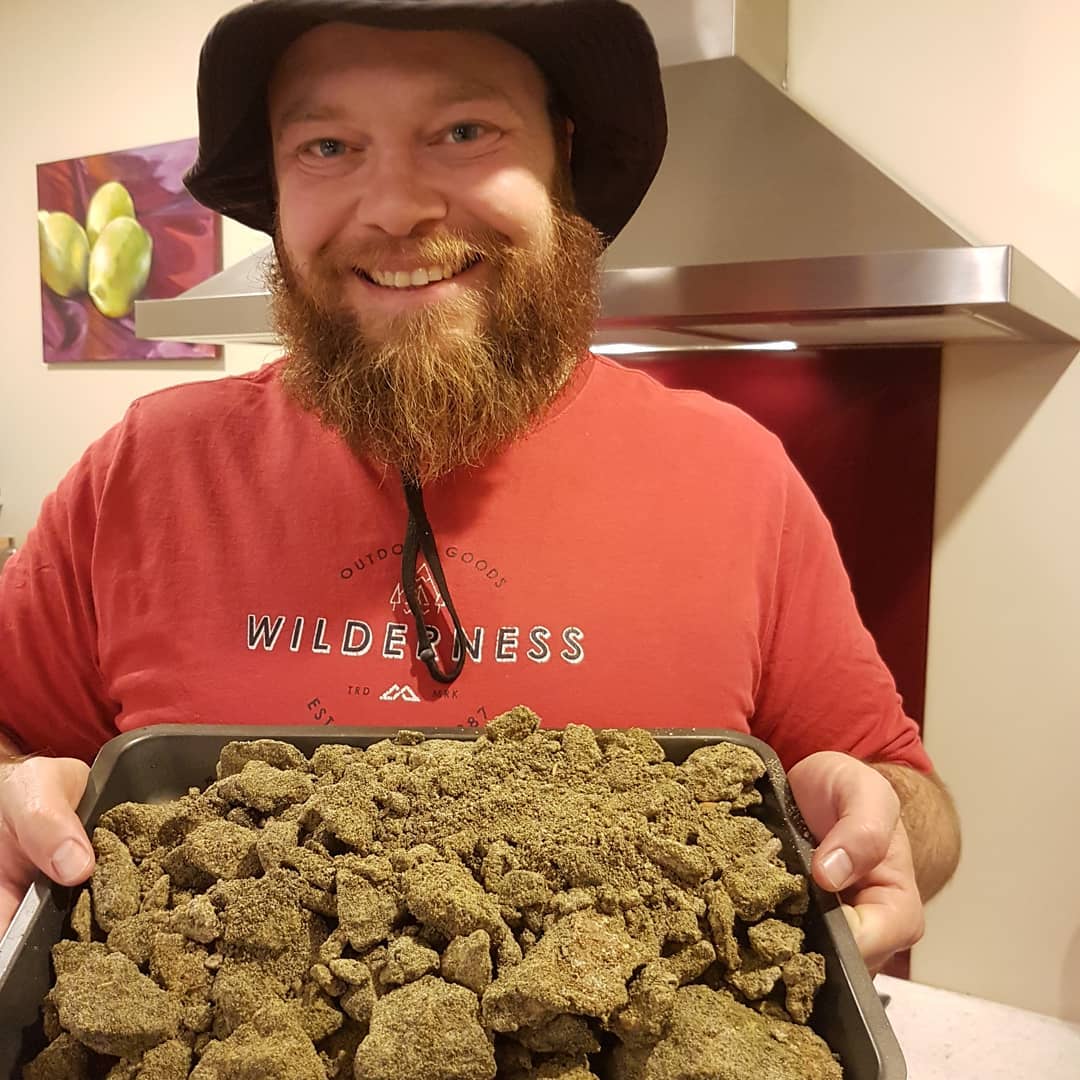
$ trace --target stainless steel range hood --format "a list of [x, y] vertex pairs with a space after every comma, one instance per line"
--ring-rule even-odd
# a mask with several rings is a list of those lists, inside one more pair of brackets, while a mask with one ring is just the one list
[[[1080, 300], [1012, 247], [976, 247], [791, 100], [783, 90], [787, 61], [787, 0], [636, 0], [655, 32], [661, 51], [670, 122], [669, 150], [655, 184], [633, 220], [608, 253], [602, 288], [602, 315], [595, 342], [600, 351], [721, 349], [763, 342], [784, 342], [813, 347], [942, 343], [960, 341], [1080, 343]], [[271, 250], [267, 247], [177, 298], [136, 303], [136, 331], [140, 337], [193, 341], [275, 343], [261, 270]]]
[[614, 344], [620, 352], [705, 350], [758, 343], [812, 347], [921, 344], [952, 342], [1080, 343], [1080, 300], [1010, 246], [926, 250], [668, 268], [609, 271], [604, 280], [604, 318], [595, 342], [599, 352]]

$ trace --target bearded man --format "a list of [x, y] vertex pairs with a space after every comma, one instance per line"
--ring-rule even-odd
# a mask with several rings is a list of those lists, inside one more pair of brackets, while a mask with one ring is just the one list
[[187, 184], [204, 204], [274, 237], [273, 312], [287, 357], [250, 375], [172, 389], [135, 402], [122, 423], [93, 445], [46, 504], [34, 533], [0, 578], [0, 731], [8, 753], [50, 752], [7, 766], [0, 787], [0, 924], [6, 923], [35, 867], [68, 884], [86, 879], [94, 857], [73, 809], [86, 781], [86, 761], [115, 733], [158, 722], [388, 725], [474, 725], [521, 701], [556, 726], [724, 727], [758, 735], [778, 751], [818, 846], [814, 876], [848, 902], [859, 945], [872, 968], [921, 936], [922, 904], [953, 873], [959, 845], [955, 814], [856, 609], [828, 524], [776, 440], [738, 411], [702, 395], [671, 391], [589, 352], [601, 251], [632, 216], [660, 164], [666, 133], [657, 53], [642, 17], [620, 0], [255, 0], [224, 17], [205, 42], [199, 75], [200, 153]]

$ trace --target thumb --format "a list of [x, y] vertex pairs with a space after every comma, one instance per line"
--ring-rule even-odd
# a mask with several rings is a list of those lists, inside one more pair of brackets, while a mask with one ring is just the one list
[[864, 958], [872, 975], [878, 972], [895, 950], [895, 935], [891, 929], [888, 916], [888, 912], [873, 906], [854, 907], [843, 903], [842, 910], [860, 953]]
[[925, 925], [920, 904], [911, 904], [909, 895], [884, 893], [884, 899], [853, 905], [843, 904], [842, 909], [859, 951], [872, 975], [877, 974], [899, 950], [911, 947], [921, 938]]
[[898, 797], [888, 780], [874, 769], [854, 758], [838, 753], [826, 752], [813, 755], [794, 767], [788, 777], [793, 793], [807, 824], [819, 842], [812, 864], [815, 879], [825, 890], [839, 892], [865, 877], [885, 859], [899, 820], [900, 806]]
[[32, 758], [0, 769], [0, 815], [25, 858], [56, 882], [66, 885], [77, 884], [89, 878], [94, 866], [94, 853], [81, 822], [73, 810], [85, 790], [89, 769], [84, 762], [74, 759]]

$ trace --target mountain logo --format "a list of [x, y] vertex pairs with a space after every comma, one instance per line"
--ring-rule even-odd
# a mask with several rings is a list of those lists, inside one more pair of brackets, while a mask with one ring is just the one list
[[[445, 607], [445, 603], [432, 573], [426, 561], [418, 567], [416, 577], [417, 594], [423, 614], [432, 617]], [[406, 615], [411, 615], [412, 611], [400, 581], [396, 586], [390, 598], [390, 605], [392, 609]]]
[[402, 700], [413, 703], [422, 701], [420, 697], [411, 687], [400, 685], [395, 683], [380, 696], [380, 700], [387, 701], [395, 701]]

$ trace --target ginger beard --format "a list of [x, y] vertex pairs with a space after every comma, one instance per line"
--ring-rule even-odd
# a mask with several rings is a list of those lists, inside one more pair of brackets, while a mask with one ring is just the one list
[[[602, 239], [590, 222], [552, 202], [551, 229], [535, 249], [514, 246], [501, 234], [440, 235], [380, 246], [327, 246], [309, 266], [305, 279], [292, 267], [279, 233], [274, 239], [278, 258], [268, 274], [274, 325], [288, 353], [282, 376], [284, 386], [302, 406], [318, 413], [324, 424], [340, 433], [355, 453], [396, 468], [423, 484], [462, 466], [476, 466], [528, 430], [556, 398], [587, 350], [599, 308], [598, 279]], [[407, 256], [415, 266], [460, 265], [480, 257], [488, 265], [487, 283], [389, 318], [375, 318], [349, 308], [341, 294], [358, 267], [378, 266], [381, 258]]]

